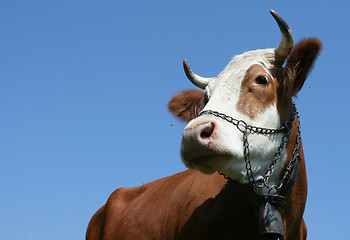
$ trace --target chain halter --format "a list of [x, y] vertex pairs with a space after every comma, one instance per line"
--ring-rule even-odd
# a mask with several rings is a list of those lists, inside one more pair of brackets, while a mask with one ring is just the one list
[[[244, 157], [248, 179], [250, 185], [254, 190], [265, 187], [268, 189], [268, 194], [262, 196], [265, 197], [272, 197], [279, 202], [279, 198], [284, 198], [285, 194], [281, 194], [285, 192], [285, 187], [287, 187], [289, 181], [293, 176], [293, 172], [297, 162], [300, 158], [300, 145], [301, 141], [300, 124], [299, 116], [294, 101], [293, 104], [293, 113], [290, 121], [285, 122], [282, 127], [276, 129], [272, 129], [260, 127], [253, 126], [248, 124], [242, 120], [238, 120], [219, 112], [210, 110], [206, 110], [201, 112], [199, 116], [207, 114], [215, 116], [220, 118], [236, 126], [239, 131], [243, 133], [243, 137]], [[277, 150], [269, 167], [265, 173], [264, 177], [260, 181], [255, 180], [251, 165], [248, 137], [250, 133], [257, 134], [270, 135], [281, 134], [282, 132], [283, 136], [281, 142]], [[288, 140], [294, 121], [298, 122], [297, 123], [297, 135], [296, 144], [294, 149], [292, 158], [287, 167], [284, 175], [279, 183], [274, 185], [269, 185], [267, 182], [273, 171], [277, 162], [281, 159], [282, 152]], [[275, 190], [275, 194], [271, 195], [272, 190]], [[219, 172], [219, 173], [227, 178], [223, 173]]]
[[[283, 206], [285, 198], [293, 186], [299, 169], [301, 141], [300, 121], [298, 113], [293, 101], [293, 113], [290, 121], [285, 122], [281, 128], [275, 129], [271, 129], [249, 125], [242, 120], [238, 120], [219, 112], [210, 110], [202, 111], [199, 116], [206, 114], [212, 115], [220, 118], [236, 126], [239, 131], [243, 133], [243, 137], [244, 157], [246, 170], [248, 178], [249, 184], [254, 190], [265, 187], [268, 189], [268, 193], [262, 195], [258, 194], [254, 191], [258, 197], [262, 200], [259, 213], [259, 227], [261, 236], [271, 239], [281, 239], [284, 235], [284, 227], [282, 217], [275, 205]], [[251, 165], [248, 137], [249, 134], [275, 135], [282, 133], [283, 135], [281, 142], [274, 156], [272, 161], [263, 178], [259, 181], [255, 180]], [[270, 185], [267, 182], [273, 172], [277, 162], [281, 159], [282, 152], [288, 140], [294, 121], [297, 123], [297, 131], [296, 142], [291, 160], [290, 160], [285, 172], [278, 184]], [[223, 173], [219, 172], [223, 176], [228, 179]], [[275, 190], [275, 192], [271, 194], [271, 190]]]

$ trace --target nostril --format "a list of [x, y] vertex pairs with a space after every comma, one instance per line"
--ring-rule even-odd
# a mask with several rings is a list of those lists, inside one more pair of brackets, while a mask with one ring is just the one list
[[200, 134], [200, 136], [202, 139], [206, 139], [211, 137], [213, 133], [215, 128], [215, 124], [213, 122], [209, 122], [207, 123], [206, 123]]

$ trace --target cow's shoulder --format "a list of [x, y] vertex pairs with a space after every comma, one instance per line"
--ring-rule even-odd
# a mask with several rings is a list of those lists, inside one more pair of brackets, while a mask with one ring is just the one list
[[107, 239], [118, 239], [117, 236], [127, 239], [137, 239], [139, 234], [145, 234], [154, 239], [162, 239], [167, 236], [167, 237], [176, 235], [176, 228], [173, 226], [183, 226], [195, 209], [200, 205], [209, 197], [214, 197], [218, 192], [225, 182], [222, 177], [205, 175], [195, 170], [188, 170], [170, 176], [153, 181], [137, 187], [125, 187], [115, 190], [108, 199], [105, 205], [98, 210], [92, 218], [89, 224], [86, 235], [88, 240]]
[[102, 238], [102, 234], [105, 221], [105, 205], [104, 205], [94, 214], [89, 223], [87, 228], [86, 235], [86, 240], [98, 240]]
[[111, 194], [105, 206], [106, 206], [106, 211], [121, 211], [131, 203], [138, 197], [145, 192], [148, 187], [149, 186], [143, 185], [142, 186], [132, 187], [123, 187], [116, 190]]
[[118, 229], [118, 225], [119, 226], [123, 225], [122, 220], [125, 219], [121, 216], [123, 216], [125, 211], [132, 202], [144, 192], [145, 192], [148, 187], [144, 185], [136, 187], [123, 187], [116, 190], [110, 195], [105, 205], [103, 206], [94, 214], [89, 223], [86, 234], [86, 240], [96, 240], [101, 239], [107, 234], [111, 234], [111, 229]]

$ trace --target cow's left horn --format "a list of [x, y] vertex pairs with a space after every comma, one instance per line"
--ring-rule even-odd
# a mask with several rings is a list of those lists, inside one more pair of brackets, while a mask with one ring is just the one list
[[275, 49], [276, 61], [276, 65], [283, 65], [284, 61], [285, 61], [294, 45], [294, 39], [292, 31], [286, 22], [273, 10], [269, 11], [276, 21], [280, 29], [282, 38], [280, 43], [278, 47], [276, 48]]
[[205, 78], [198, 75], [192, 72], [192, 71], [188, 64], [186, 59], [183, 60], [183, 65], [187, 78], [196, 86], [202, 89], [206, 89], [205, 88], [208, 84], [211, 81], [209, 80], [215, 79], [215, 77], [211, 78]]

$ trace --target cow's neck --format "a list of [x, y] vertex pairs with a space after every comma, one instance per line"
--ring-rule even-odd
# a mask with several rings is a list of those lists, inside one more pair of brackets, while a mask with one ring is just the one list
[[[233, 235], [237, 239], [260, 239], [259, 234], [258, 220], [259, 212], [259, 208], [261, 200], [256, 197], [253, 191], [246, 185], [244, 185], [232, 180], [226, 180], [226, 183], [221, 175], [215, 174], [209, 176], [200, 174], [199, 176], [203, 179], [204, 183], [208, 179], [220, 185], [217, 193], [214, 197], [208, 198], [202, 203], [196, 207], [194, 211], [186, 222], [181, 230], [179, 239], [232, 239]], [[202, 229], [195, 237], [194, 234], [193, 228]], [[196, 190], [196, 194], [205, 192], [206, 185], [201, 185], [205, 188], [200, 191]]]
[[[300, 123], [298, 115], [296, 111], [295, 118], [288, 134], [288, 140], [286, 144], [286, 153], [288, 157], [285, 163], [285, 167], [282, 171], [282, 178], [276, 192], [272, 194], [258, 194], [255, 188], [260, 187], [254, 182], [250, 182], [250, 185], [247, 185], [242, 188], [243, 191], [249, 191], [253, 193], [252, 198], [257, 198], [260, 205], [259, 218], [258, 218], [260, 234], [271, 239], [277, 239], [282, 238], [285, 234], [283, 219], [279, 210], [285, 203], [285, 199], [292, 189], [297, 177], [299, 168], [299, 164], [301, 160], [301, 156], [300, 156], [302, 144], [301, 142]], [[225, 188], [229, 188], [237, 183], [225, 176], [229, 180]], [[256, 206], [256, 202], [252, 201], [251, 203]], [[270, 187], [266, 185], [260, 188], [266, 187]], [[232, 202], [237, 202], [233, 198]]]
[[260, 234], [265, 237], [273, 239], [279, 239], [285, 237], [285, 231], [284, 226], [283, 219], [279, 210], [285, 203], [285, 199], [292, 189], [297, 177], [299, 169], [299, 164], [301, 160], [301, 142], [300, 123], [298, 114], [296, 114], [292, 127], [290, 132], [288, 141], [286, 145], [286, 152], [287, 156], [289, 156], [285, 164], [285, 168], [283, 171], [284, 173], [281, 178], [280, 185], [275, 194], [257, 195], [262, 201], [259, 212], [259, 226]]

